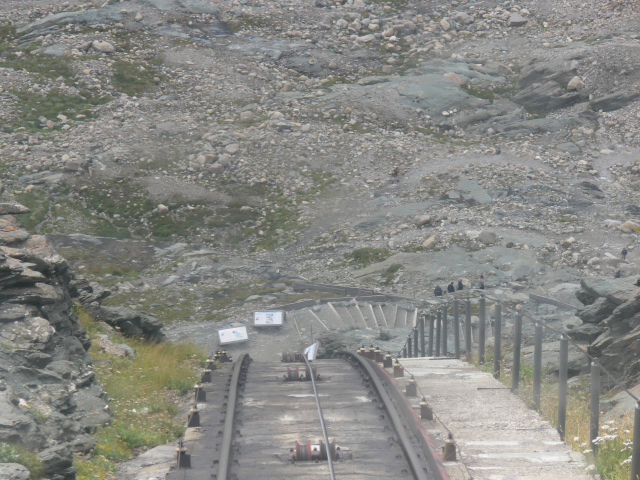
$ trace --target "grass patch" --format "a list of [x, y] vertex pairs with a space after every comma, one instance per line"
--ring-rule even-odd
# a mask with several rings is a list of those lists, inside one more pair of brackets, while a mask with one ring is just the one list
[[165, 214], [155, 213], [148, 217], [148, 221], [151, 225], [150, 232], [155, 238], [162, 239], [168, 239], [174, 237], [181, 237], [185, 238], [200, 233], [204, 229], [215, 227], [216, 211], [204, 205], [200, 205], [195, 207], [183, 205]]
[[451, 142], [452, 138], [439, 131], [429, 127], [413, 126], [415, 131], [431, 137], [438, 141], [443, 142]]
[[71, 119], [83, 114], [87, 120], [95, 117], [94, 108], [109, 101], [110, 97], [104, 96], [96, 97], [86, 91], [76, 95], [68, 95], [55, 87], [45, 95], [22, 91], [13, 91], [18, 98], [19, 107], [21, 111], [20, 118], [13, 122], [13, 129], [23, 127], [27, 130], [33, 132], [39, 131], [46, 127], [41, 124], [40, 118], [44, 117], [49, 120], [58, 121], [57, 116], [61, 114]]
[[21, 446], [8, 443], [0, 443], [0, 463], [17, 463], [26, 467], [29, 471], [32, 480], [36, 480], [44, 477], [44, 466], [38, 459], [36, 453], [28, 450]]
[[285, 296], [280, 299], [279, 304], [284, 305], [291, 303], [295, 303], [299, 301], [306, 300], [324, 299], [331, 298], [335, 298], [337, 294], [330, 292], [316, 292], [311, 291], [302, 293], [294, 294], [290, 294]]
[[235, 19], [227, 22], [226, 24], [229, 29], [232, 33], [237, 33], [243, 30], [250, 30], [262, 28], [272, 28], [277, 25], [275, 22], [268, 18], [249, 16], [245, 15], [242, 19]]
[[344, 255], [344, 258], [349, 262], [358, 267], [364, 267], [370, 264], [383, 261], [390, 255], [389, 249], [383, 248], [364, 247], [353, 251]]
[[61, 77], [64, 78], [65, 82], [68, 86], [75, 86], [76, 84], [74, 79], [75, 75], [73, 68], [73, 61], [71, 57], [57, 57], [45, 55], [36, 55], [33, 54], [20, 57], [16, 57], [2, 64], [3, 67], [13, 68], [15, 70], [25, 70], [36, 75], [39, 81], [44, 81]]
[[402, 268], [403, 268], [403, 264], [399, 263], [395, 263], [390, 266], [387, 269], [381, 276], [383, 281], [384, 285], [389, 285], [392, 281], [394, 278], [396, 273]]
[[[215, 321], [227, 318], [227, 311], [231, 306], [243, 304], [247, 298], [253, 295], [266, 295], [281, 292], [284, 288], [267, 286], [245, 285], [236, 285], [222, 288], [200, 288], [196, 289], [187, 287], [175, 288], [171, 291], [161, 290], [150, 290], [143, 292], [139, 292], [115, 294], [105, 299], [103, 305], [120, 305], [135, 302], [139, 305], [138, 309], [149, 312], [159, 320], [168, 324], [178, 321], [187, 321], [202, 320]], [[255, 305], [261, 305], [257, 301]]]
[[477, 88], [473, 86], [468, 83], [464, 83], [460, 86], [465, 92], [472, 96], [493, 102], [495, 98], [493, 90], [489, 88]]
[[32, 213], [22, 214], [17, 217], [24, 227], [31, 232], [35, 232], [37, 226], [42, 222], [43, 222], [49, 210], [50, 204], [50, 197], [41, 189], [32, 189], [32, 190], [16, 195], [16, 201], [30, 209]]
[[330, 87], [336, 84], [349, 84], [353, 83], [352, 80], [347, 77], [341, 76], [332, 76], [332, 77], [325, 79], [317, 88], [321, 89], [325, 89]]
[[9, 49], [10, 44], [11, 40], [15, 38], [15, 27], [9, 24], [3, 23], [0, 26], [0, 53], [4, 52]]
[[[82, 272], [90, 279], [98, 279], [103, 287], [110, 287], [120, 282], [127, 281], [137, 280], [146, 264], [143, 260], [132, 263], [129, 250], [125, 251], [119, 255], [111, 254], [106, 256], [103, 250], [95, 247], [87, 247], [83, 248], [71, 247], [58, 247], [57, 250], [75, 267], [82, 264], [86, 269]], [[134, 253], [136, 254], [145, 255], [146, 251]]]
[[[111, 398], [109, 406], [114, 414], [112, 423], [99, 429], [95, 435], [97, 445], [91, 457], [79, 457], [75, 463], [79, 471], [77, 480], [87, 480], [97, 478], [108, 478], [117, 463], [127, 460], [135, 449], [153, 447], [176, 439], [184, 433], [184, 422], [176, 417], [178, 396], [187, 393], [197, 381], [196, 369], [206, 361], [206, 352], [191, 345], [183, 344], [156, 343], [122, 337], [118, 334], [110, 334], [115, 343], [126, 343], [135, 351], [135, 358], [121, 358], [101, 351], [94, 345], [90, 350], [94, 363], [94, 370], [99, 381]], [[76, 304], [74, 308], [79, 320], [91, 335], [99, 333], [102, 327]], [[105, 477], [96, 477], [96, 472], [101, 472]]]
[[121, 92], [131, 96], [137, 96], [143, 93], [148, 89], [155, 85], [154, 78], [156, 74], [154, 70], [148, 64], [146, 65], [140, 62], [130, 62], [122, 60], [117, 60], [113, 65], [113, 75], [111, 78], [111, 84]]

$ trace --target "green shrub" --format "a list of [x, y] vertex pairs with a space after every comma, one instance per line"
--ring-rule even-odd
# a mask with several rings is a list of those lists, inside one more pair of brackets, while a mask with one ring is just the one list
[[90, 458], [85, 458], [78, 456], [74, 461], [74, 465], [77, 469], [76, 478], [79, 480], [115, 480], [116, 476], [112, 475], [118, 468], [116, 464], [110, 461], [102, 455], [95, 455]]
[[353, 251], [344, 255], [345, 259], [352, 262], [355, 266], [363, 267], [376, 262], [380, 262], [389, 257], [389, 250], [385, 248], [364, 247]]
[[[77, 480], [89, 480], [111, 478], [110, 473], [115, 470], [115, 464], [127, 460], [135, 449], [151, 447], [173, 441], [184, 433], [184, 420], [175, 417], [177, 410], [176, 404], [178, 395], [185, 393], [197, 382], [196, 368], [204, 363], [206, 352], [191, 345], [183, 344], [156, 343], [122, 337], [117, 334], [111, 334], [114, 343], [127, 343], [135, 352], [135, 358], [122, 358], [103, 352], [93, 345], [90, 351], [93, 359], [96, 376], [111, 398], [109, 405], [114, 414], [112, 422], [98, 430], [95, 436], [97, 444], [92, 457], [78, 457], [75, 463], [78, 469]], [[78, 318], [92, 337], [104, 331], [103, 327], [77, 305], [73, 308]]]
[[399, 263], [395, 263], [390, 266], [387, 269], [382, 275], [382, 279], [384, 280], [384, 285], [389, 285], [393, 279], [397, 271], [399, 271], [402, 267], [403, 269], [403, 264]]
[[15, 463], [23, 465], [29, 470], [32, 480], [41, 479], [44, 475], [44, 467], [37, 457], [36, 453], [28, 450], [20, 446], [7, 443], [0, 443], [0, 463]]

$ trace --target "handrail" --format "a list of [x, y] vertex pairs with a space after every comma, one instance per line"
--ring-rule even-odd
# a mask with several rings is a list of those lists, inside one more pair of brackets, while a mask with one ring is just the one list
[[549, 304], [561, 308], [568, 310], [576, 310], [580, 308], [576, 306], [565, 302], [564, 302], [553, 299], [539, 295], [534, 294], [530, 293], [529, 295], [529, 299], [539, 303]]
[[327, 453], [327, 457], [331, 480], [335, 480], [335, 474], [334, 470], [332, 454], [328, 438], [328, 435], [321, 407], [318, 393], [312, 368], [307, 358], [307, 354], [302, 354], [303, 357], [307, 366], [309, 374], [311, 378], [312, 385], [316, 402], [319, 418], [324, 439]]
[[[568, 341], [582, 353], [592, 362], [596, 362], [612, 382], [615, 387], [619, 388], [626, 393], [637, 402], [640, 402], [640, 398], [632, 393], [624, 384], [607, 369], [603, 366], [601, 364], [597, 357], [591, 355], [573, 340], [567, 337]], [[533, 323], [541, 326], [541, 327], [561, 336], [566, 334], [564, 333], [528, 316], [523, 314], [523, 317], [526, 318]], [[411, 341], [412, 335], [410, 334], [396, 356], [400, 358], [404, 349]], [[497, 303], [501, 303], [500, 300], [489, 295], [484, 295], [484, 297]], [[471, 297], [467, 297], [468, 300]]]
[[569, 343], [575, 347], [592, 361], [597, 362], [601, 369], [606, 373], [616, 386], [620, 388], [633, 398], [636, 402], [640, 402], [640, 399], [632, 393], [612, 374], [603, 366], [601, 364], [596, 357], [593, 356], [586, 351], [578, 344], [564, 333], [545, 324], [535, 320], [528, 316], [523, 315], [524, 318], [527, 318], [532, 321], [535, 325], [539, 325], [544, 328], [549, 330], [559, 335], [566, 337]]

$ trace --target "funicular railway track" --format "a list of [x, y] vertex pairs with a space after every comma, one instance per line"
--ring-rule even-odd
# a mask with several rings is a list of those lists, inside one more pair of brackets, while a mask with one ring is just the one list
[[[188, 480], [315, 479], [324, 478], [355, 479], [406, 479], [439, 480], [448, 478], [417, 428], [409, 428], [414, 419], [386, 373], [372, 362], [357, 355], [345, 353], [338, 358], [314, 361], [311, 372], [304, 363], [252, 362], [246, 353], [241, 355], [232, 366], [211, 372], [211, 382], [202, 385], [196, 411], [192, 410], [184, 442], [178, 453], [178, 459], [168, 478], [172, 480]], [[321, 404], [329, 442], [324, 441], [312, 382], [307, 379], [315, 369], [318, 398]], [[329, 454], [333, 460], [329, 466]]]

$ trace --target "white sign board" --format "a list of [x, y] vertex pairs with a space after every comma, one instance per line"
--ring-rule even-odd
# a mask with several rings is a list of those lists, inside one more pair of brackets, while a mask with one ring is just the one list
[[317, 353], [319, 347], [319, 343], [317, 342], [304, 349], [304, 354], [307, 358], [308, 361], [312, 361], [316, 359]]
[[218, 330], [219, 340], [219, 345], [224, 345], [234, 343], [248, 341], [248, 336], [247, 331], [245, 326], [237, 327], [225, 329]]
[[260, 312], [254, 312], [254, 326], [282, 326], [284, 321], [284, 311], [262, 311]]

